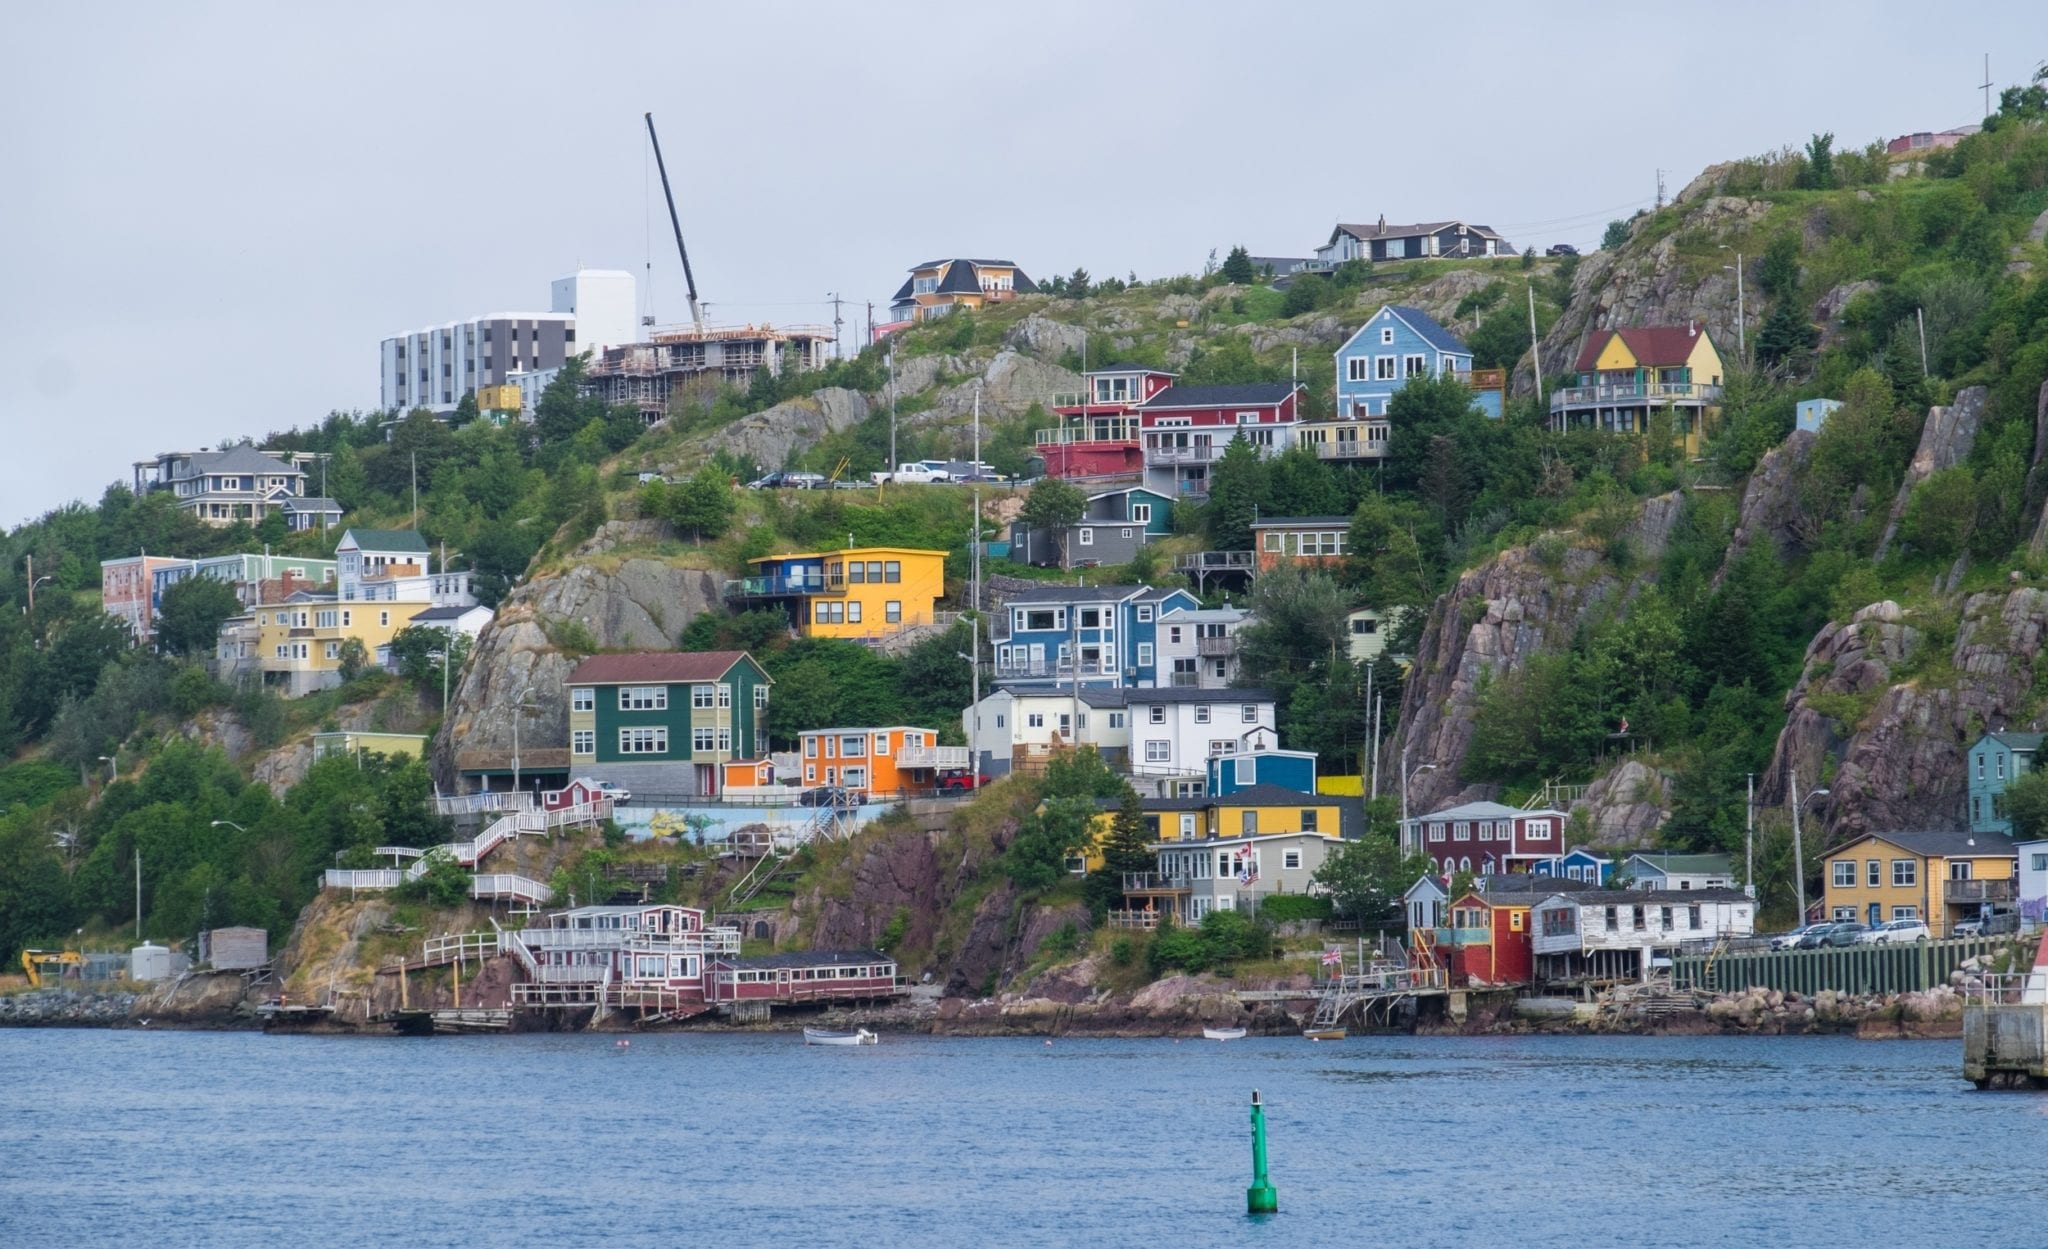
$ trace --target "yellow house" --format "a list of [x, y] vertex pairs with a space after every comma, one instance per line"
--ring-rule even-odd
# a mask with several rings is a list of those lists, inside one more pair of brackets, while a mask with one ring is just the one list
[[926, 262], [913, 267], [908, 278], [891, 301], [892, 322], [913, 322], [948, 313], [957, 307], [972, 309], [1037, 291], [1037, 287], [1019, 267], [1007, 260], [953, 258]]
[[1705, 428], [1719, 416], [1725, 370], [1717, 347], [1705, 327], [1690, 323], [1680, 326], [1655, 326], [1593, 331], [1576, 361], [1577, 382], [1553, 390], [1550, 403], [1550, 425], [1553, 430], [1597, 429], [1612, 433], [1647, 434], [1655, 412], [1669, 412], [1674, 434], [1690, 459], [1703, 453]]
[[313, 736], [313, 753], [316, 761], [330, 754], [380, 754], [397, 757], [423, 758], [429, 738], [424, 735], [363, 731], [316, 732]]
[[297, 696], [340, 684], [342, 645], [351, 638], [361, 641], [367, 661], [374, 663], [379, 648], [389, 643], [418, 613], [431, 609], [431, 602], [360, 601], [340, 602], [324, 600], [266, 606], [252, 612], [258, 637], [256, 655], [266, 684], [281, 686], [286, 696]]
[[1949, 935], [1955, 922], [1978, 917], [1984, 907], [2010, 911], [2015, 905], [2017, 854], [2013, 843], [2002, 835], [1960, 831], [1871, 834], [1839, 848], [1827, 855], [1824, 904], [1830, 919], [1854, 920], [1872, 925], [1896, 919], [1921, 919], [1936, 937]]
[[1225, 796], [1145, 800], [1144, 807], [1156, 843], [1302, 832], [1314, 832], [1333, 839], [1341, 837], [1341, 801], [1333, 795], [1303, 793], [1275, 785], [1254, 785]]
[[937, 603], [944, 593], [945, 551], [872, 546], [827, 552], [772, 555], [749, 561], [756, 574], [727, 584], [728, 599], [783, 603], [801, 636], [854, 639], [887, 635], [911, 626], [934, 622]]

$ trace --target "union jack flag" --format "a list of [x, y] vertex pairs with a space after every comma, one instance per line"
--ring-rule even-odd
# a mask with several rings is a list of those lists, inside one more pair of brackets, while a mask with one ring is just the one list
[[1328, 949], [1321, 954], [1321, 962], [1323, 966], [1341, 966], [1342, 960], [1342, 954], [1340, 950]]

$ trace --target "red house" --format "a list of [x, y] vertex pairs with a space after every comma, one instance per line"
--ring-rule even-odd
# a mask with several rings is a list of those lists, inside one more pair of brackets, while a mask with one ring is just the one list
[[733, 955], [713, 959], [707, 993], [713, 1003], [762, 1001], [783, 1003], [838, 999], [871, 999], [888, 997], [896, 993], [897, 963], [891, 957], [873, 950], [815, 951], [743, 957]]
[[1148, 487], [1173, 495], [1206, 495], [1209, 469], [1235, 438], [1245, 438], [1263, 458], [1273, 456], [1293, 445], [1301, 386], [1292, 382], [1195, 386], [1173, 385], [1137, 405]]
[[1490, 894], [1474, 890], [1453, 901], [1450, 909], [1451, 927], [1439, 931], [1438, 952], [1449, 968], [1451, 983], [1498, 985], [1527, 983], [1534, 969], [1530, 915], [1533, 907], [1548, 896], [1539, 891]]
[[1528, 873], [1535, 861], [1552, 859], [1562, 853], [1562, 834], [1568, 820], [1566, 813], [1552, 809], [1525, 810], [1491, 802], [1472, 802], [1411, 820], [1402, 837], [1403, 854], [1426, 853], [1437, 871], [1447, 875], [1466, 870], [1483, 874]]
[[1134, 365], [1113, 365], [1083, 373], [1086, 389], [1052, 408], [1063, 419], [1060, 428], [1036, 431], [1036, 454], [1044, 461], [1047, 475], [1062, 477], [1110, 475], [1142, 472], [1143, 466], [1138, 433], [1137, 406], [1172, 386], [1176, 374]]
[[[542, 791], [540, 797], [542, 809], [548, 811], [559, 811], [582, 807], [593, 807], [607, 801], [600, 782], [587, 778], [577, 778], [559, 790]], [[608, 803], [604, 809], [609, 814]]]

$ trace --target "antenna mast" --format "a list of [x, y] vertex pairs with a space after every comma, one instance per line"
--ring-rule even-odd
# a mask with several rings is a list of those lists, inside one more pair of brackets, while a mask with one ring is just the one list
[[664, 191], [664, 195], [686, 280], [687, 296], [693, 322], [697, 330], [702, 333], [705, 327], [693, 274], [681, 231], [664, 162], [651, 112], [644, 115]]

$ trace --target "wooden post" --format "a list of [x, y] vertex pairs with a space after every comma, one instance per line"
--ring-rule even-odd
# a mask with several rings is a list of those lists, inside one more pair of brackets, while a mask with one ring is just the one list
[[401, 956], [399, 971], [399, 975], [401, 987], [401, 1010], [409, 1009], [408, 981], [406, 971], [405, 962]]

